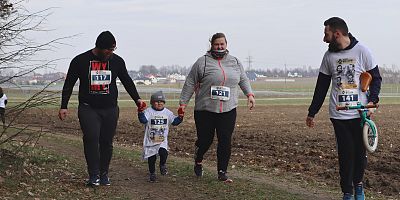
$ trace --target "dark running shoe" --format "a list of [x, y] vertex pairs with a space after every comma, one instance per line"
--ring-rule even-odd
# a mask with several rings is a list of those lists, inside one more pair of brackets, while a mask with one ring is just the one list
[[353, 194], [348, 193], [344, 193], [343, 196], [343, 198], [341, 199], [346, 200], [355, 200], [353, 198]]
[[111, 185], [110, 180], [107, 174], [104, 174], [100, 176], [100, 185], [105, 186], [109, 186]]
[[355, 191], [355, 200], [365, 200], [365, 196], [363, 186], [362, 184], [358, 184], [357, 186], [356, 184]]
[[167, 167], [165, 163], [164, 165], [160, 165], [160, 174], [163, 175], [167, 175], [168, 173]]
[[149, 178], [149, 182], [153, 182], [152, 183], [156, 182], [156, 174], [154, 173], [150, 173]]
[[218, 173], [218, 180], [221, 181], [225, 182], [226, 183], [232, 183], [233, 181], [231, 178], [230, 180], [226, 174], [228, 174], [224, 171], [220, 170]]
[[195, 163], [194, 168], [195, 175], [198, 177], [202, 177], [203, 175], [203, 168], [201, 163]]
[[95, 176], [90, 176], [86, 183], [87, 186], [99, 186], [100, 184], [100, 180], [98, 175], [93, 175]]

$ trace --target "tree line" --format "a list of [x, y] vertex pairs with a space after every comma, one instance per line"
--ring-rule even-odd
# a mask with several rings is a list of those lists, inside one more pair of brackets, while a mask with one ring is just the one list
[[[259, 69], [248, 70], [245, 72], [253, 72], [259, 75], [262, 75], [266, 77], [287, 77], [289, 72], [292, 73], [296, 73], [302, 75], [302, 77], [317, 77], [319, 73], [319, 69], [310, 67], [296, 67], [298, 68], [283, 69], [285, 68]], [[179, 73], [177, 74], [187, 75], [192, 67], [181, 66], [177, 65], [165, 66], [157, 67], [153, 65], [142, 65], [136, 73], [143, 75], [149, 75], [147, 74], [157, 75], [165, 77], [169, 74]], [[400, 83], [400, 71], [397, 67], [393, 66], [390, 68], [384, 65], [379, 67], [381, 74], [383, 78], [383, 83], [388, 83], [395, 84]]]

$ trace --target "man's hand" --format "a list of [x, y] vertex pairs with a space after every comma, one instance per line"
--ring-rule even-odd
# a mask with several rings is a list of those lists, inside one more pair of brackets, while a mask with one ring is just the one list
[[68, 112], [68, 110], [66, 109], [60, 109], [59, 112], [58, 116], [60, 120], [62, 120], [66, 119]]
[[[377, 108], [369, 108], [368, 111], [367, 116], [372, 116], [376, 109]], [[366, 105], [372, 105], [375, 103], [372, 102], [370, 102]]]
[[185, 109], [186, 105], [180, 105], [180, 107], [178, 109], [178, 116], [182, 118], [184, 117]]
[[313, 128], [315, 125], [314, 117], [307, 116], [306, 120], [306, 124], [308, 127]]
[[254, 95], [248, 95], [247, 105], [250, 111], [251, 110], [255, 107], [255, 100]]
[[145, 102], [140, 99], [139, 99], [136, 104], [137, 106], [137, 110], [139, 113], [144, 111], [145, 110], [147, 106]]

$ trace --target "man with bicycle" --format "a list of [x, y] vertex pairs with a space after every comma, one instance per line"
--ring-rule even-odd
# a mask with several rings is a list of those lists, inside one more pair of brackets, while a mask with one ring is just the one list
[[[357, 103], [366, 104], [374, 104], [378, 103], [382, 79], [380, 75], [379, 69], [369, 49], [358, 41], [355, 37], [350, 34], [346, 23], [343, 19], [336, 17], [332, 17], [324, 22], [324, 36], [323, 41], [330, 45], [322, 60], [312, 102], [308, 110], [308, 115], [306, 121], [306, 125], [310, 127], [315, 127], [314, 117], [318, 112], [322, 105], [332, 80], [329, 109], [330, 118], [334, 128], [336, 138], [339, 161], [340, 184], [343, 194], [343, 199], [353, 199], [353, 194], [356, 199], [365, 199], [362, 181], [367, 161], [365, 148], [363, 144], [362, 134], [361, 119], [357, 110], [336, 111], [336, 106], [348, 106], [357, 105]], [[369, 86], [369, 94], [361, 91], [361, 86], [360, 73], [367, 72], [373, 77]], [[373, 114], [370, 111], [368, 115]]]

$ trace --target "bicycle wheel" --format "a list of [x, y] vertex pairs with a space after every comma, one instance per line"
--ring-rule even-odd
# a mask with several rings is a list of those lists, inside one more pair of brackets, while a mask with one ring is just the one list
[[[374, 122], [372, 121], [368, 121], [371, 123], [366, 122], [364, 125], [363, 130], [363, 140], [366, 150], [371, 153], [375, 151], [377, 147], [378, 143], [378, 130]], [[375, 134], [374, 132], [372, 127], [374, 127], [375, 131]]]

